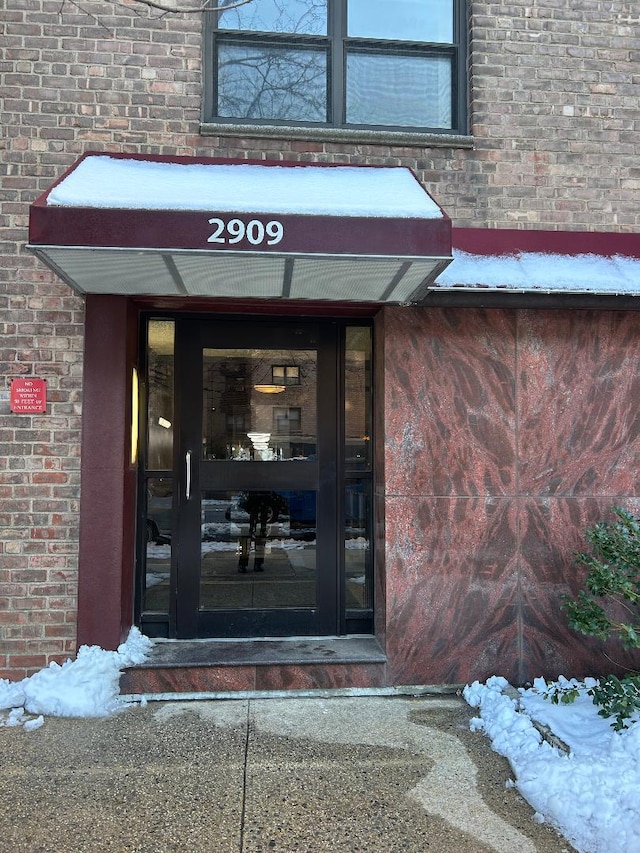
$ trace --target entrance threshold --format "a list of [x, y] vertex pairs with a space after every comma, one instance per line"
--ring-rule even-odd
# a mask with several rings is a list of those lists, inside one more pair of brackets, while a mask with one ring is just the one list
[[246, 695], [266, 691], [347, 688], [351, 689], [384, 687], [387, 683], [387, 658], [374, 636], [366, 635], [242, 639], [170, 640], [156, 639], [151, 652], [142, 664], [126, 668], [121, 675], [120, 690], [122, 694], [146, 695], [203, 694]]
[[386, 663], [387, 657], [374, 636], [352, 635], [343, 637], [308, 637], [241, 639], [174, 640], [154, 639], [151, 652], [139, 667], [145, 669], [156, 668], [202, 666], [267, 666], [278, 665]]

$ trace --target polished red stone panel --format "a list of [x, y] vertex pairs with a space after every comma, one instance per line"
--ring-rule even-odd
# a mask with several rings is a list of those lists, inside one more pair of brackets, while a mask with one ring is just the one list
[[137, 668], [125, 670], [120, 678], [120, 689], [123, 694], [140, 693], [152, 693], [233, 692], [254, 690], [255, 684], [255, 666], [237, 667], [193, 666], [195, 667]]
[[226, 692], [273, 690], [297, 690], [369, 687], [380, 687], [387, 684], [386, 665], [382, 664], [338, 664], [242, 666], [181, 666], [152, 668], [138, 667], [125, 670], [121, 677], [120, 686], [122, 694], [143, 693], [171, 693]]
[[520, 493], [532, 495], [634, 496], [640, 493], [640, 313], [603, 311], [523, 311], [518, 314], [518, 473]]
[[[610, 642], [606, 647], [596, 639], [586, 637], [570, 628], [561, 606], [565, 595], [575, 596], [581, 588], [585, 570], [577, 564], [574, 555], [579, 550], [589, 551], [590, 547], [583, 534], [586, 528], [603, 519], [613, 519], [609, 498], [571, 498], [525, 499], [519, 503], [519, 526], [522, 532], [519, 561], [522, 622], [522, 666], [519, 681], [526, 682], [538, 676], [554, 678], [559, 674], [578, 677], [612, 671], [619, 673], [640, 666], [640, 653], [626, 653], [618, 644]], [[640, 514], [640, 499], [626, 499], [625, 506]]]
[[385, 489], [387, 494], [453, 495], [495, 495], [512, 493], [515, 487], [515, 425], [516, 313], [511, 311], [405, 309], [386, 312], [384, 351], [386, 367], [384, 392], [386, 444], [385, 467]]
[[[563, 595], [577, 591], [582, 580], [573, 552], [587, 546], [583, 531], [597, 520], [610, 516], [612, 502], [640, 511], [640, 333], [640, 312], [623, 312], [450, 309], [386, 309], [384, 319], [384, 416], [384, 565], [378, 564], [384, 579], [389, 676], [393, 684], [462, 682], [498, 673], [520, 683], [539, 675], [580, 675], [612, 669], [599, 644], [571, 631], [561, 607]], [[618, 659], [640, 667], [638, 654]]]
[[307, 666], [288, 665], [256, 667], [256, 690], [295, 690], [381, 687], [387, 684], [385, 664], [319, 664]]
[[505, 661], [510, 661], [508, 675], [514, 678], [517, 655], [517, 548], [509, 502], [502, 499], [472, 498], [388, 498], [387, 593], [388, 597], [387, 652], [392, 684], [464, 683], [472, 678], [485, 677], [503, 668]]

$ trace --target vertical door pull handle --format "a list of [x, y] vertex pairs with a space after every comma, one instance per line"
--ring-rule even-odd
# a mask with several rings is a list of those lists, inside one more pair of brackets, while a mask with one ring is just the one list
[[191, 451], [187, 451], [185, 456], [186, 468], [186, 478], [185, 497], [187, 501], [190, 499], [191, 489]]

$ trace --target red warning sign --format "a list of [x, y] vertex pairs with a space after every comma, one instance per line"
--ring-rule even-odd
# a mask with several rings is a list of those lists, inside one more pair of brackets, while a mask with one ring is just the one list
[[10, 411], [13, 413], [23, 414], [46, 413], [47, 400], [46, 397], [46, 380], [42, 379], [28, 378], [17, 378], [12, 380], [10, 392]]

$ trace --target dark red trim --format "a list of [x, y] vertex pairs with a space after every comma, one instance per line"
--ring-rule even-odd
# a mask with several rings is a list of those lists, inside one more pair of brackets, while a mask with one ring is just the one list
[[137, 313], [126, 297], [91, 295], [86, 298], [83, 404], [78, 602], [78, 644], [99, 645], [108, 649], [116, 649], [133, 621], [133, 590], [136, 472], [130, 461], [131, 381], [132, 368], [135, 363], [135, 334]]
[[[132, 210], [62, 207], [32, 206], [30, 211], [29, 240], [33, 246], [77, 246], [98, 248], [169, 249], [197, 249], [219, 254], [230, 252], [288, 253], [411, 256], [449, 256], [451, 244], [451, 224], [449, 219], [405, 219], [366, 217], [346, 217], [268, 214], [253, 214], [213, 211]], [[265, 241], [257, 247], [245, 239], [236, 244], [219, 244], [207, 242], [214, 229], [208, 221], [215, 217], [225, 220], [236, 217], [246, 223], [253, 219], [266, 223], [270, 220], [278, 220], [283, 224], [284, 238], [270, 247]]]
[[452, 228], [452, 243], [454, 248], [474, 254], [483, 255], [506, 255], [527, 252], [561, 254], [568, 255], [595, 254], [605, 256], [621, 255], [640, 258], [640, 234], [634, 233], [599, 232], [582, 232], [534, 230], [465, 228]]
[[131, 298], [134, 304], [141, 310], [153, 310], [171, 312], [191, 312], [215, 314], [232, 314], [273, 316], [318, 317], [338, 318], [343, 317], [374, 317], [381, 309], [381, 303], [319, 302], [307, 300], [264, 299], [260, 300], [224, 298], [167, 296], [136, 296]]

